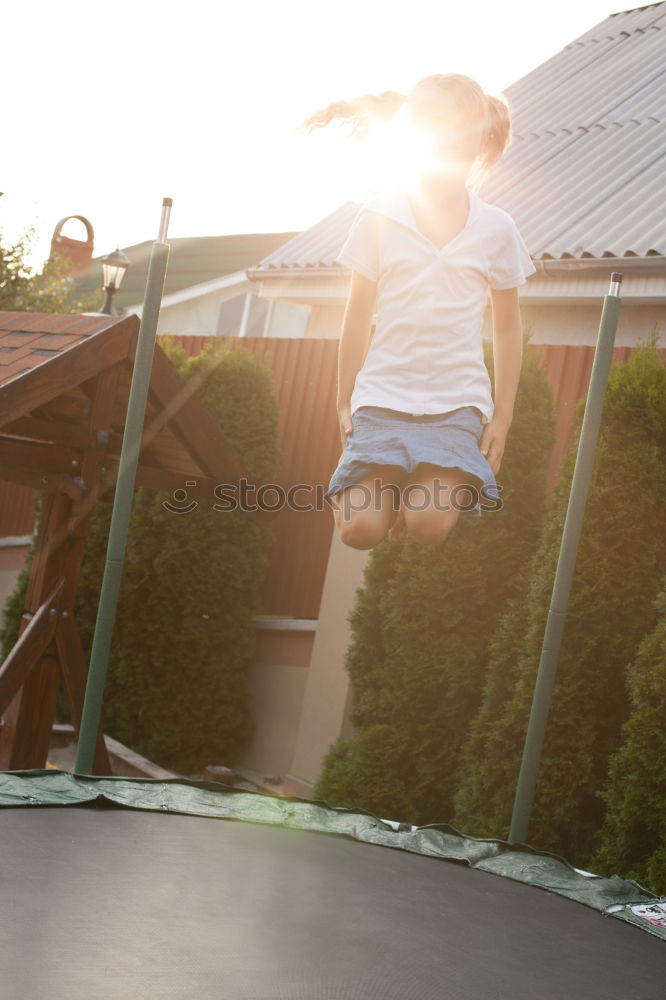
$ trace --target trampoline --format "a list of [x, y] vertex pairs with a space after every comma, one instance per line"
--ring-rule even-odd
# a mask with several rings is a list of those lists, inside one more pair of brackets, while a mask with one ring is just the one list
[[607, 1000], [663, 1000], [666, 975], [666, 904], [633, 882], [585, 875], [555, 856], [498, 841], [471, 839], [444, 825], [416, 827], [303, 799], [242, 790], [216, 782], [87, 776], [53, 769], [0, 772], [0, 819], [3, 850], [0, 918], [2, 997], [26, 1000], [131, 1000], [215, 998], [234, 1000], [439, 1000], [603, 998]]

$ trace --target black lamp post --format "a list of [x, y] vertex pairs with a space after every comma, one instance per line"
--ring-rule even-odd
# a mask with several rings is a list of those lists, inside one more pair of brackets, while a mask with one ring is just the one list
[[113, 302], [113, 296], [120, 286], [125, 273], [130, 264], [129, 258], [119, 248], [101, 259], [103, 270], [103, 288], [107, 295], [106, 301], [100, 314], [117, 315]]

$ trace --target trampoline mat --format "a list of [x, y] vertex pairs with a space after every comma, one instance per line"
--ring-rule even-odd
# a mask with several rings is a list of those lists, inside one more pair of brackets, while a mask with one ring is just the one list
[[565, 897], [464, 865], [329, 834], [226, 819], [126, 809], [100, 799], [89, 805], [5, 808], [0, 811], [1, 838], [0, 975], [2, 997], [26, 1000], [167, 1000], [221, 998], [233, 1000], [355, 1000], [359, 998], [394, 1000], [560, 1000], [564, 997], [612, 1000], [664, 1000], [666, 949], [662, 940]]

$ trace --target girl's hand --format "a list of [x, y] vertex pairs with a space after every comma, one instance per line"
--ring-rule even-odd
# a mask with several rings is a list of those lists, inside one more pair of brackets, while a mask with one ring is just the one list
[[338, 408], [338, 414], [343, 452], [346, 445], [347, 439], [352, 430], [351, 409], [350, 404]]
[[498, 417], [493, 417], [492, 421], [485, 425], [479, 444], [479, 448], [486, 458], [494, 474], [498, 474], [500, 467], [510, 423]]

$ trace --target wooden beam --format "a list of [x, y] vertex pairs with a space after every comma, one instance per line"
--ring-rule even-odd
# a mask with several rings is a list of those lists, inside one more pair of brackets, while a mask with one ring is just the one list
[[[4, 713], [6, 723], [0, 732], [0, 771], [45, 766], [58, 693], [62, 679], [68, 672], [68, 697], [74, 697], [75, 705], [83, 700], [85, 683], [80, 680], [87, 672], [76, 637], [71, 633], [77, 629], [73, 618], [73, 605], [85, 543], [85, 531], [68, 532], [68, 523], [72, 508], [71, 500], [61, 495], [48, 495], [43, 502], [25, 602], [26, 610], [36, 612], [43, 606], [45, 594], [50, 597], [56, 584], [64, 579], [64, 588], [61, 595], [59, 619], [51, 644], [57, 655], [43, 654], [34, 667]], [[105, 773], [111, 773], [105, 756], [99, 756], [99, 743], [94, 762]], [[21, 629], [25, 632], [27, 619], [25, 615], [21, 621]], [[79, 692], [72, 695], [72, 686], [79, 683]], [[60, 629], [69, 618], [71, 625], [66, 624], [61, 636]], [[72, 661], [64, 661], [64, 656], [72, 656]]]
[[[89, 427], [83, 428], [80, 422], [64, 420], [38, 418], [32, 415], [21, 417], [6, 424], [0, 435], [0, 439], [29, 438], [31, 444], [48, 444], [79, 449], [84, 452], [88, 450], [119, 458], [122, 447], [123, 435], [110, 429], [110, 421], [115, 400], [109, 400], [109, 413], [103, 422], [91, 412], [88, 418]], [[150, 466], [160, 467], [160, 463], [150, 445], [164, 425], [168, 423], [169, 417], [167, 412], [163, 419], [154, 421], [143, 431], [139, 459]], [[109, 373], [120, 372], [120, 365], [105, 371]], [[117, 376], [108, 375], [116, 382]], [[88, 483], [88, 479], [84, 474], [83, 479]], [[166, 411], [160, 410], [161, 415]]]
[[[4, 480], [42, 491], [47, 494], [63, 493], [76, 503], [72, 515], [78, 520], [93, 508], [96, 501], [101, 495], [108, 503], [112, 500], [118, 473], [119, 459], [115, 456], [94, 452], [100, 467], [100, 487], [96, 497], [90, 492], [89, 477], [84, 479], [85, 487], [73, 475], [62, 473], [42, 472], [31, 464], [21, 465], [14, 461], [10, 462], [2, 461], [2, 475]], [[173, 494], [177, 490], [186, 490], [191, 500], [221, 503], [220, 497], [215, 497], [215, 490], [222, 482], [196, 475], [196, 488], [186, 486], [190, 476], [143, 463], [137, 467], [135, 486]], [[278, 511], [246, 511], [247, 516], [261, 520], [272, 520], [282, 512]], [[180, 506], [173, 500], [174, 507]]]
[[[187, 475], [166, 470], [160, 467], [150, 466], [143, 464], [138, 466], [136, 476], [136, 486], [148, 488], [160, 492], [173, 492], [178, 489], [188, 489], [189, 492], [193, 492], [191, 488], [186, 488], [185, 483], [190, 480]], [[111, 456], [105, 456], [103, 477], [102, 496], [109, 491], [114, 492], [118, 473], [119, 460]], [[196, 490], [198, 497], [208, 499], [215, 499], [214, 491], [217, 484], [215, 480], [197, 476], [196, 481], [197, 485]]]
[[[87, 386], [93, 390], [87, 430], [88, 436], [103, 444], [109, 437], [109, 431], [117, 393], [119, 378], [123, 370], [120, 363], [100, 373], [94, 381]], [[93, 509], [98, 499], [102, 478], [101, 468], [108, 457], [100, 451], [87, 449], [83, 453], [81, 468], [81, 476], [87, 494], [78, 502], [73, 505], [67, 527], [68, 532], [73, 533], [87, 534]]]
[[41, 407], [33, 408], [38, 412], [43, 411], [49, 419], [62, 419], [81, 424], [86, 420], [90, 407], [90, 401], [84, 392], [78, 387], [73, 387], [50, 399]]
[[[35, 665], [25, 684], [17, 696], [20, 702], [19, 723], [14, 726], [8, 762], [2, 766], [6, 770], [20, 770], [45, 768], [56, 710], [58, 694], [61, 686], [62, 679], [56, 655], [46, 652]], [[16, 697], [11, 705], [16, 704]]]
[[16, 438], [11, 438], [0, 432], [0, 465], [3, 469], [3, 478], [7, 478], [4, 473], [5, 462], [9, 467], [14, 463], [20, 466], [32, 467], [42, 473], [71, 474], [80, 467], [81, 453], [75, 449]]
[[[11, 770], [45, 766], [56, 701], [61, 679], [56, 659], [46, 652], [39, 660], [3, 714], [5, 723], [0, 734], [0, 770]], [[67, 561], [64, 549], [54, 550], [52, 539], [68, 512], [71, 503], [67, 497], [58, 493], [46, 495], [43, 500], [24, 605], [26, 611], [36, 614], [62, 578], [66, 578], [65, 591], [61, 599], [61, 608], [69, 608], [72, 601]], [[28, 619], [22, 616], [19, 635], [28, 627]], [[81, 552], [79, 542], [75, 539], [76, 556]]]
[[61, 603], [65, 588], [65, 579], [61, 578], [23, 631], [0, 668], [0, 714], [4, 712], [18, 691], [27, 680], [34, 666], [47, 649], [53, 638], [61, 608]]
[[30, 438], [43, 442], [51, 442], [62, 446], [80, 448], [95, 447], [96, 442], [91, 439], [90, 433], [78, 424], [61, 421], [40, 419], [30, 416], [24, 416], [8, 423], [3, 429], [3, 435], [13, 434]]
[[63, 493], [75, 500], [80, 499], [84, 493], [82, 487], [69, 475], [61, 473], [44, 473], [36, 469], [31, 465], [20, 465], [15, 462], [10, 464], [2, 461], [2, 476], [3, 480], [42, 491], [47, 494]]
[[[150, 397], [156, 406], [164, 408], [163, 421], [168, 421], [179, 438], [190, 452], [209, 478], [236, 481], [243, 477], [254, 484], [253, 478], [236, 451], [195, 394], [197, 387], [210, 375], [210, 371], [203, 373], [199, 379], [182, 379], [160, 346], [156, 343], [149, 392]], [[133, 351], [129, 354], [133, 361]]]

